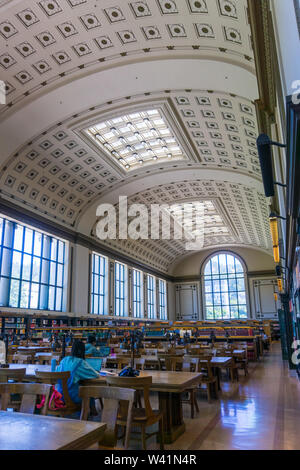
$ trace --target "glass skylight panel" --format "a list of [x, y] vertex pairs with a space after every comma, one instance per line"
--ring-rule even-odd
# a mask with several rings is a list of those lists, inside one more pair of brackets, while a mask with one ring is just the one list
[[86, 134], [120, 166], [124, 169], [128, 171], [145, 164], [148, 165], [164, 161], [185, 159], [178, 141], [161, 112], [155, 108], [145, 111], [131, 114], [105, 121], [95, 125], [85, 130]]
[[[186, 234], [192, 237], [196, 237], [203, 233], [204, 235], [218, 235], [229, 234], [229, 230], [223, 221], [220, 215], [216, 211], [215, 207], [211, 201], [196, 201], [194, 202], [180, 203], [171, 205], [169, 211], [175, 222], [182, 226]], [[203, 218], [203, 224], [202, 229], [199, 223], [197, 223], [197, 218]], [[201, 210], [202, 214], [199, 213], [198, 204], [202, 205], [203, 210]]]

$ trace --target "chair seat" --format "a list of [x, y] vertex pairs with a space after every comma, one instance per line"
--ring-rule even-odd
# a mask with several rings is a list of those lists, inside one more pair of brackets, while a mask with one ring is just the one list
[[[162, 411], [157, 410], [153, 410], [153, 415], [147, 418], [146, 416], [146, 412], [144, 408], [136, 408], [134, 409], [133, 410], [132, 421], [132, 425], [142, 424], [143, 423], [149, 426], [156, 423], [159, 419], [160, 420], [163, 415]], [[118, 416], [118, 421], [116, 422], [120, 425], [126, 425], [126, 419], [121, 417], [119, 418]]]

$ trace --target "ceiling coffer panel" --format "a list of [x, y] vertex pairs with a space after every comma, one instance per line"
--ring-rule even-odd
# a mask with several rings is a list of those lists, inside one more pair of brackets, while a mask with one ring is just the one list
[[5, 82], [5, 89], [7, 105], [0, 108], [3, 114], [18, 103], [22, 105], [39, 93], [45, 93], [50, 87], [59, 86], [83, 75], [130, 61], [142, 62], [156, 57], [173, 58], [191, 55], [198, 58], [210, 56], [217, 59], [240, 65], [255, 73], [255, 69], [247, 13], [247, 0], [152, 0], [136, 1], [64, 0], [25, 0], [12, 2], [1, 9], [0, 32], [1, 47], [0, 60], [1, 77]]
[[[168, 92], [154, 93], [95, 106], [92, 110], [84, 111], [53, 126], [27, 143], [8, 159], [0, 170], [0, 185], [2, 198], [13, 199], [16, 204], [23, 205], [69, 226], [75, 226], [77, 220], [92, 202], [99, 200], [108, 192], [114, 190], [122, 193], [122, 185], [151, 174], [178, 168], [212, 169], [228, 170], [251, 177], [261, 182], [261, 176], [255, 141], [258, 132], [254, 104], [248, 100], [237, 96], [201, 90], [172, 90]], [[127, 112], [131, 114], [135, 110], [156, 108], [158, 101], [165, 104], [174, 117], [171, 126], [172, 133], [183, 148], [184, 157], [182, 161], [171, 158], [162, 163], [153, 159], [151, 164], [126, 172], [121, 171], [114, 161], [116, 158], [114, 154], [107, 155], [84, 135], [84, 129], [111, 116], [122, 115]]]

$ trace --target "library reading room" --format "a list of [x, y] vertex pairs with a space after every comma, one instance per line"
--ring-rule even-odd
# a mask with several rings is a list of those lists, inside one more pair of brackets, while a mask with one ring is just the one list
[[300, 0], [0, 0], [0, 451], [94, 450], [102, 458], [107, 452], [121, 464], [126, 455], [135, 455], [164, 456], [190, 456], [193, 465], [198, 451], [300, 450]]

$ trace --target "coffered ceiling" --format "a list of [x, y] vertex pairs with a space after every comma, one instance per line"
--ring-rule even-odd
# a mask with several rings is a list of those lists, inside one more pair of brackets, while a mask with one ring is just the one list
[[64, 82], [84, 74], [130, 61], [151, 60], [154, 56], [175, 57], [184, 54], [190, 54], [198, 58], [208, 53], [213, 54], [217, 60], [232, 61], [253, 70], [254, 65], [245, 0], [234, 1], [224, 0], [149, 0], [142, 1], [86, 0], [43, 0], [39, 1], [27, 0], [17, 1], [11, 0], [2, 7], [0, 30], [2, 42], [0, 62], [6, 83], [7, 107], [2, 108], [2, 113], [19, 103], [34, 99], [34, 94], [45, 93], [48, 87], [59, 86]]
[[[6, 104], [0, 106], [0, 135], [2, 142], [0, 158], [0, 189], [3, 198], [89, 236], [95, 236], [96, 210], [99, 203], [110, 201], [117, 206], [118, 195], [127, 195], [130, 202], [142, 202], [149, 206], [153, 202], [177, 203], [204, 201], [210, 206], [222, 230], [214, 232], [207, 222], [203, 247], [245, 245], [268, 251], [271, 247], [267, 203], [264, 196], [255, 140], [258, 132], [254, 101], [258, 96], [246, 0], [146, 0], [142, 1], [78, 0], [0, 1], [0, 77], [6, 84]], [[188, 254], [183, 241], [115, 240], [104, 243], [165, 273], [177, 259]], [[134, 146], [134, 135], [138, 140], [136, 124], [152, 110], [158, 110], [160, 121], [154, 140], [147, 140], [143, 157], [131, 156], [139, 153]], [[106, 126], [106, 139], [95, 136], [104, 122]], [[117, 124], [125, 116], [131, 116], [126, 122], [132, 132]], [[173, 141], [166, 142], [163, 130], [168, 129]], [[153, 121], [148, 125], [154, 137]], [[132, 115], [137, 119], [134, 125]]]

